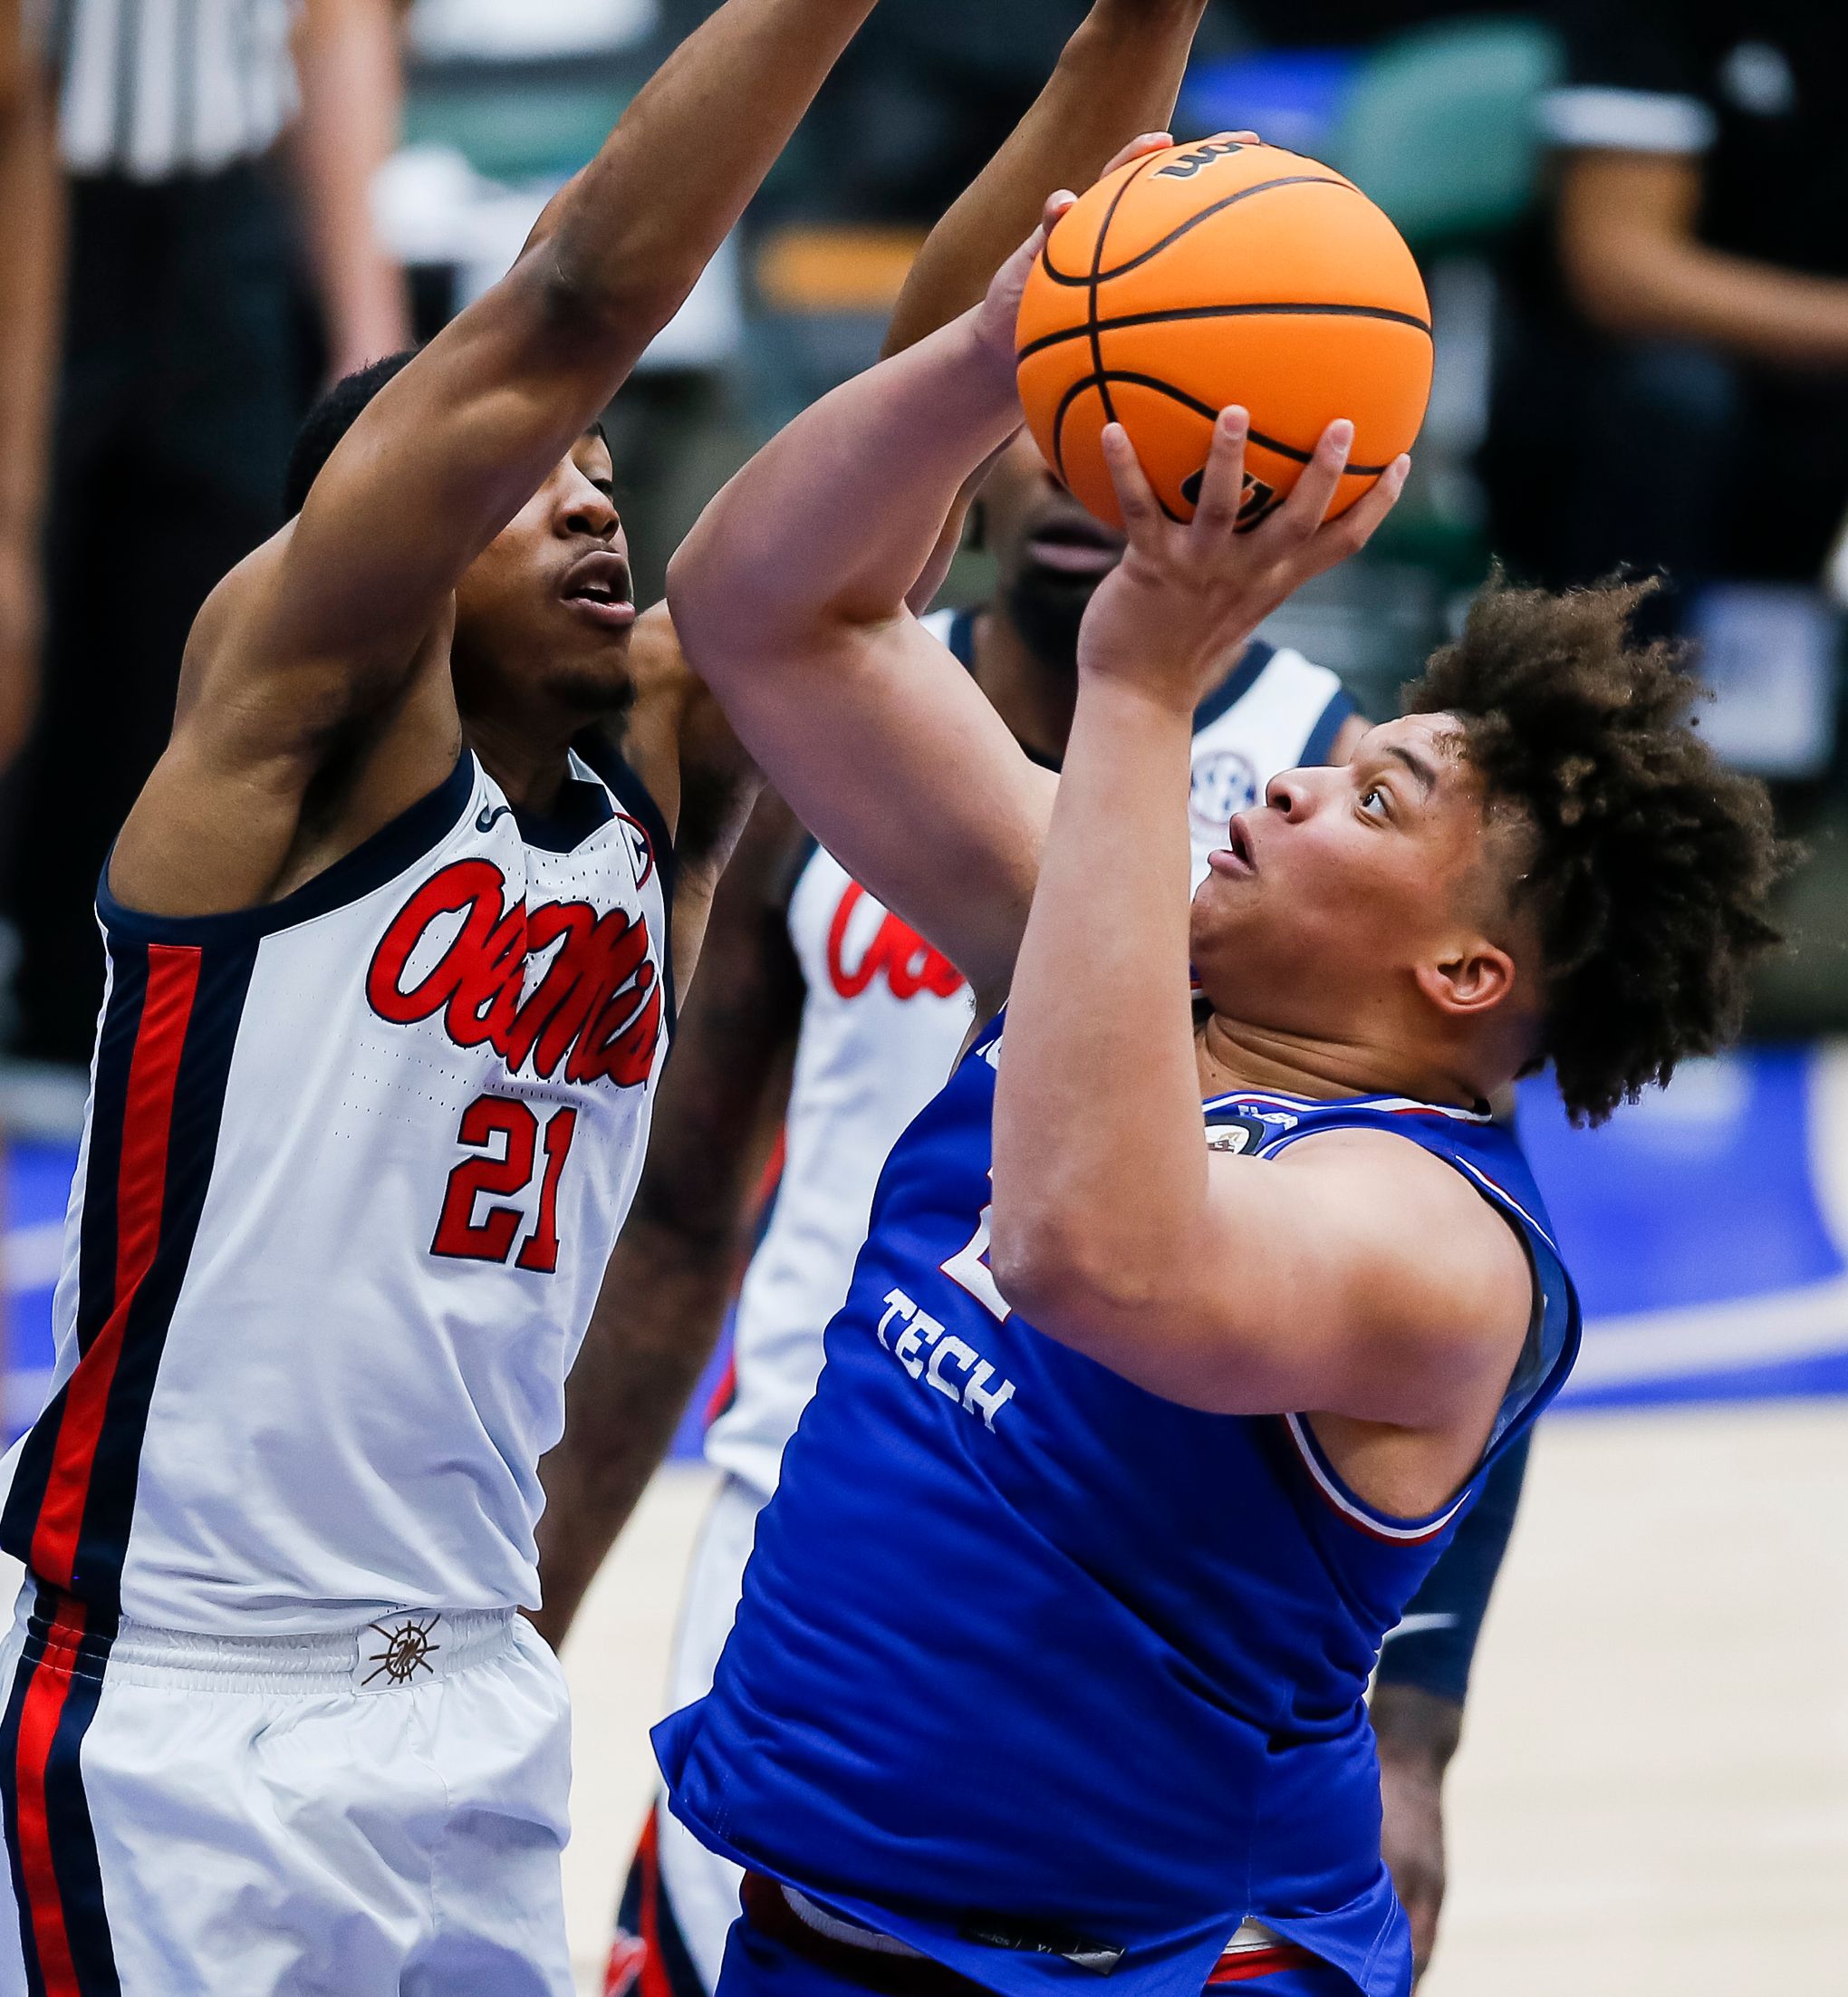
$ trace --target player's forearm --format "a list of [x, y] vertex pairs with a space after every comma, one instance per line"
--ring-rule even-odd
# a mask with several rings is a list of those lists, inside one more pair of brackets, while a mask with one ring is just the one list
[[409, 340], [409, 302], [403, 275], [388, 254], [373, 224], [371, 204], [372, 179], [398, 143], [402, 94], [398, 28], [389, 0], [308, 0], [297, 45], [303, 105], [293, 140], [309, 247], [326, 332], [331, 375], [337, 376], [403, 347]]
[[1848, 281], [1793, 272], [1708, 247], [1696, 235], [1701, 178], [1692, 164], [1608, 154], [1572, 159], [1562, 179], [1558, 224], [1559, 253], [1566, 281], [1582, 312], [1605, 330], [1629, 338], [1665, 338], [1708, 343], [1753, 358], [1793, 366], [1848, 367]]
[[1206, 1199], [1207, 1172], [1187, 972], [1189, 849], [1184, 811], [1192, 734], [1186, 709], [1126, 681], [1084, 680], [1082, 686], [1039, 880], [1015, 975], [996, 1103], [992, 1260], [1002, 1291], [1028, 1314], [1103, 1329], [1130, 1318], [1185, 1260]]
[[843, 627], [880, 625], [901, 614], [909, 593], [931, 559], [945, 518], [965, 480], [1019, 426], [1020, 411], [1013, 370], [977, 338], [971, 314], [829, 394], [766, 446], [708, 507], [669, 569], [669, 593], [677, 628], [699, 672], [722, 698], [742, 680], [756, 683], [802, 672], [819, 644]]
[[1790, 365], [1832, 368], [1848, 367], [1848, 282], [1787, 272], [1692, 245], [1617, 239], [1575, 266], [1574, 286], [1583, 309], [1607, 330], [1633, 337], [1651, 336], [1711, 343], [1751, 358]]
[[717, 1340], [730, 1297], [736, 1258], [727, 1245], [682, 1235], [654, 1221], [632, 1222], [610, 1265], [603, 1293], [567, 1388], [565, 1434], [541, 1466], [547, 1503], [538, 1534], [544, 1606], [534, 1621], [554, 1648], [562, 1642], [594, 1578], [671, 1443], [678, 1424]]
[[663, 324], [687, 295], [784, 150], [822, 83], [874, 5], [874, 0], [727, 0], [671, 54], [637, 98], [597, 156], [553, 203], [534, 235], [546, 245], [550, 282], [578, 313], [625, 333]]
[[1060, 187], [1081, 190], [1094, 183], [1115, 153], [1141, 134], [1167, 129], [1206, 0], [1099, 0], [1071, 38], [1047, 86], [993, 160], [933, 230], [907, 279], [884, 343], [886, 354], [900, 352], [981, 300], [995, 272], [1038, 225], [1046, 198]]

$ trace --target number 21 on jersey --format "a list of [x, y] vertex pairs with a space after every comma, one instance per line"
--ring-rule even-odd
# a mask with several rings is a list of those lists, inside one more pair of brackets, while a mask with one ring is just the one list
[[486, 1095], [471, 1104], [461, 1117], [457, 1141], [475, 1153], [457, 1165], [450, 1173], [430, 1252], [448, 1258], [505, 1263], [527, 1222], [526, 1204], [496, 1203], [524, 1196], [536, 1175], [542, 1175], [536, 1218], [513, 1264], [522, 1269], [547, 1274], [556, 1271], [559, 1250], [556, 1217], [558, 1187], [575, 1131], [578, 1112], [571, 1106], [557, 1106], [544, 1119], [523, 1099]]

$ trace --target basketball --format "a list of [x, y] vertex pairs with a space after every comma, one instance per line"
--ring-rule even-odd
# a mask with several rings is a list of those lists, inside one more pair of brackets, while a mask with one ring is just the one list
[[1080, 502], [1113, 526], [1122, 520], [1101, 446], [1105, 425], [1122, 422], [1161, 504], [1178, 519], [1191, 519], [1218, 410], [1238, 403], [1251, 413], [1241, 526], [1255, 526], [1286, 497], [1328, 423], [1345, 417], [1356, 425], [1349, 468], [1330, 509], [1331, 518], [1353, 504], [1416, 439], [1428, 404], [1434, 361], [1428, 298], [1413, 256], [1391, 219], [1352, 182], [1315, 159], [1223, 137], [1147, 155], [1104, 178], [1060, 219], [1026, 285], [1018, 323], [1019, 384], [1028, 423], [1046, 458]]

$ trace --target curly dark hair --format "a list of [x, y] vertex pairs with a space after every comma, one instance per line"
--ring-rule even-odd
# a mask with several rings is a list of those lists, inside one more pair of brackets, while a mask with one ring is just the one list
[[1701, 691], [1676, 646], [1634, 642], [1630, 620], [1653, 583], [1616, 581], [1560, 593], [1507, 585], [1497, 571], [1474, 602], [1460, 639], [1434, 654], [1422, 676], [1401, 691], [1403, 712], [1455, 714], [1492, 815], [1525, 827], [1515, 903], [1535, 916], [1546, 979], [1541, 1063], [1550, 1059], [1573, 1120], [1596, 1124], [1650, 1084], [1666, 1083], [1682, 1057], [1717, 1051], [1740, 1030], [1751, 960], [1782, 940], [1767, 915], [1768, 898], [1794, 850], [1778, 838], [1764, 785], [1724, 767], [1698, 732], [1689, 712]]

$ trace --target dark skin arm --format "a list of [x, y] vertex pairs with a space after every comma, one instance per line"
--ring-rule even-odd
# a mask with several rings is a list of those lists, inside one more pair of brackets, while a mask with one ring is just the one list
[[1416, 1971], [1421, 1977], [1432, 1956], [1446, 1887], [1443, 1806], [1443, 1782], [1460, 1740], [1463, 1706], [1415, 1685], [1380, 1685], [1369, 1704], [1381, 1773], [1382, 1853], [1411, 1925]]
[[455, 588], [470, 564], [565, 458], [687, 294], [763, 178], [873, 0], [727, 0], [660, 68], [591, 164], [553, 200], [509, 275], [460, 316], [378, 395], [332, 456], [300, 516], [218, 585], [188, 642], [174, 738], [127, 823], [113, 860], [113, 886], [126, 901], [154, 912], [190, 916], [263, 903], [320, 871], [442, 780], [461, 746], [448, 649]]
[[[763, 935], [764, 883], [775, 873], [765, 826], [795, 825], [784, 806], [765, 796], [717, 897], [705, 946], [715, 968], [698, 982], [663, 1087], [648, 1169], [569, 1389], [566, 1435], [543, 1468], [549, 1505], [539, 1536], [545, 1607], [535, 1621], [554, 1645], [569, 1627], [582, 1597], [658, 1462], [716, 1338], [729, 1296], [752, 1177], [737, 1159], [756, 1125], [743, 1111], [719, 1130], [731, 1107], [768, 1097], [768, 1072], [786, 1059], [799, 1026], [799, 984], [793, 1018], [733, 1029], [731, 979], [761, 985], [786, 939]], [[1167, 121], [1206, 0], [1100, 0], [1068, 45], [1046, 90], [1008, 144], [933, 233], [904, 288], [886, 345], [891, 352], [913, 344], [980, 301], [997, 266], [1035, 226], [1048, 189], [1064, 182], [1087, 186], [1126, 140]], [[735, 737], [681, 658], [662, 610], [650, 613], [647, 654], [660, 677], [656, 702], [644, 699], [632, 734], [670, 728], [707, 745], [680, 752], [690, 803], [695, 782], [705, 782], [712, 815], [722, 824], [750, 777]], [[682, 886], [675, 921], [677, 963], [688, 964], [682, 930], [705, 926], [698, 890]], [[684, 870], [692, 843], [679, 842]]]
[[[1098, 0], [1071, 38], [1048, 84], [998, 154], [931, 233], [906, 280], [881, 349], [885, 355], [903, 352], [980, 301], [996, 269], [1036, 224], [1046, 192], [1058, 185], [1088, 186], [1128, 140], [1167, 126], [1207, 0]], [[696, 931], [704, 917], [688, 861], [709, 879], [718, 871], [759, 778], [706, 689], [682, 664], [679, 676], [660, 679], [660, 699], [684, 782], [701, 792], [717, 837], [707, 845], [704, 824], [690, 824], [680, 834], [682, 898], [692, 903], [687, 920]], [[938, 554], [913, 593], [914, 608], [928, 607], [959, 541], [966, 504], [958, 506]], [[655, 768], [644, 749], [635, 758], [652, 785]], [[676, 960], [689, 965], [677, 914]], [[650, 726], [638, 713], [638, 730]]]
[[695, 981], [659, 1098], [645, 1174], [605, 1278], [567, 1394], [565, 1438], [542, 1466], [548, 1501], [538, 1532], [544, 1607], [534, 1621], [554, 1647], [562, 1642], [595, 1575], [668, 1447], [690, 1394], [715, 1346], [749, 1244], [751, 1195], [766, 1132], [781, 1118], [804, 991], [785, 926], [788, 897], [806, 837], [781, 800], [767, 793], [759, 802], [714, 898], [703, 972]]

